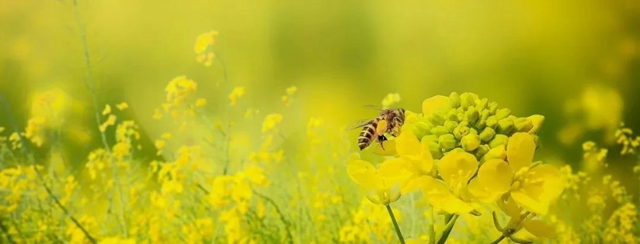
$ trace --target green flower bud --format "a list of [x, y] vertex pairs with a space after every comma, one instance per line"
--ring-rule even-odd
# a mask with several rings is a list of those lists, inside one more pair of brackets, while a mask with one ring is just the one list
[[434, 135], [425, 135], [427, 136], [423, 136], [421, 140], [425, 140], [429, 142], [433, 142], [437, 144], [438, 142], [438, 136]]
[[437, 141], [437, 138], [435, 142], [430, 141], [428, 142], [429, 148], [431, 154], [434, 159], [438, 159], [442, 158], [443, 154], [440, 146]]
[[545, 119], [545, 117], [541, 115], [536, 115], [538, 114], [530, 116], [526, 119], [529, 119], [532, 123], [533, 126], [528, 132], [532, 134], [536, 134], [542, 125]]
[[475, 100], [472, 94], [470, 93], [465, 92], [460, 95], [461, 103], [461, 107], [465, 109], [469, 108], [467, 107], [475, 106]]
[[496, 114], [498, 106], [499, 105], [495, 102], [490, 102], [488, 106], [488, 108], [491, 114]]
[[483, 142], [487, 142], [491, 141], [496, 133], [495, 134], [495, 130], [489, 127], [486, 127], [480, 134], [479, 136], [480, 138]]
[[496, 112], [496, 119], [500, 120], [506, 118], [511, 114], [511, 110], [507, 108], [502, 108]]
[[475, 150], [480, 144], [480, 139], [478, 135], [476, 134], [468, 134], [461, 139], [461, 145], [463, 149], [469, 152]]
[[457, 142], [453, 134], [444, 134], [440, 136], [439, 136], [438, 140], [441, 147], [445, 150], [450, 150], [456, 147]]
[[447, 120], [452, 121], [459, 122], [460, 120], [460, 118], [458, 116], [458, 112], [455, 110], [453, 109], [448, 111], [445, 117]]
[[496, 134], [493, 139], [489, 142], [489, 146], [492, 148], [498, 147], [499, 146], [506, 145], [508, 141], [509, 137], [505, 135], [501, 134]]
[[484, 162], [491, 159], [500, 159], [505, 160], [506, 158], [506, 150], [504, 145], [500, 145], [500, 146], [490, 149], [483, 157], [481, 161]]
[[448, 129], [449, 133], [452, 133], [454, 129], [458, 126], [458, 123], [454, 121], [447, 121], [444, 123], [444, 127], [446, 127]]
[[526, 132], [530, 131], [533, 127], [533, 123], [531, 120], [527, 119], [523, 119], [518, 122], [514, 122], [515, 124], [515, 128], [517, 132]]
[[455, 138], [460, 139], [468, 134], [470, 130], [470, 128], [465, 125], [461, 124], [459, 124], [453, 131], [453, 136], [454, 134]]
[[488, 104], [488, 99], [486, 98], [484, 98], [480, 100], [476, 103], [475, 109], [476, 107], [476, 110], [481, 111], [485, 110], [487, 108]]
[[469, 130], [469, 134], [471, 134], [478, 135], [478, 131], [474, 128], [470, 128]]
[[492, 128], [495, 129], [497, 127], [498, 123], [498, 121], [495, 116], [491, 115], [493, 116], [489, 116], [486, 121], [486, 127]]
[[478, 110], [475, 109], [475, 107], [469, 107], [469, 108], [465, 113], [466, 118], [469, 122], [470, 123], [474, 123], [479, 118], [479, 114]]
[[438, 111], [428, 116], [428, 119], [431, 124], [436, 125], [441, 125], [444, 123], [445, 119], [442, 113], [443, 112]]
[[452, 92], [449, 97], [450, 104], [451, 108], [456, 108], [460, 107], [461, 103], [461, 99], [459, 94], [456, 92]]
[[435, 127], [431, 130], [431, 134], [438, 136], [446, 134], [450, 133], [449, 132], [449, 130], [445, 127], [440, 125]]
[[411, 128], [413, 132], [415, 136], [416, 134], [416, 138], [417, 136], [418, 138], [426, 135], [426, 133], [425, 133], [418, 128], [416, 127], [411, 127]]
[[480, 145], [477, 149], [475, 153], [476, 157], [476, 158], [480, 159], [486, 154], [490, 151], [491, 148], [488, 145], [484, 144], [485, 145]]
[[415, 123], [414, 126], [414, 132], [416, 132], [416, 134], [424, 135], [428, 134], [433, 128], [433, 125], [430, 124], [426, 122], [420, 121], [422, 122]]
[[498, 126], [496, 130], [498, 133], [506, 135], [510, 135], [508, 134], [511, 133], [514, 127], [514, 125], [513, 120], [507, 119], [503, 119], [498, 122]]
[[485, 128], [486, 126], [486, 122], [490, 114], [488, 110], [482, 110], [482, 111], [480, 114], [480, 118], [476, 122], [474, 126], [476, 128], [479, 130], [481, 130]]

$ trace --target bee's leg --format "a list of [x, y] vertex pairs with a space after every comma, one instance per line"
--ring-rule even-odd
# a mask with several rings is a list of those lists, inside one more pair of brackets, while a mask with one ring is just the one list
[[382, 149], [385, 150], [384, 147], [383, 142], [387, 140], [387, 139], [384, 135], [380, 135], [379, 137], [378, 135], [378, 140]]

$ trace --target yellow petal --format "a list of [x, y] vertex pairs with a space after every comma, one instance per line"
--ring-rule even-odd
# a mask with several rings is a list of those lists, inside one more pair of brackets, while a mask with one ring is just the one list
[[422, 104], [422, 108], [423, 116], [426, 116], [433, 113], [434, 112], [439, 109], [448, 107], [449, 105], [449, 98], [446, 96], [438, 95], [424, 100]]
[[468, 186], [468, 190], [471, 195], [477, 200], [484, 203], [491, 203], [496, 201], [501, 195], [500, 193], [493, 192], [488, 190], [481, 184], [480, 184], [478, 179], [476, 178], [471, 181]]
[[388, 140], [384, 142], [384, 149], [377, 143], [375, 143], [373, 153], [380, 156], [394, 156], [398, 155], [397, 151], [396, 140]]
[[440, 161], [438, 166], [438, 170], [440, 175], [447, 184], [452, 188], [457, 188], [460, 183], [466, 184], [476, 172], [478, 168], [478, 162], [475, 156], [469, 153], [462, 151], [452, 151], [443, 157]]
[[493, 159], [483, 163], [478, 172], [478, 179], [480, 184], [489, 191], [501, 194], [507, 192], [510, 188], [512, 181], [513, 176], [513, 172], [509, 166], [505, 161], [498, 159]]
[[521, 209], [511, 197], [510, 196], [505, 199], [499, 198], [496, 203], [501, 210], [512, 218], [519, 218], [521, 211]]
[[532, 192], [532, 190], [538, 190], [535, 188], [527, 188], [521, 187], [520, 189], [511, 192], [511, 197], [521, 206], [526, 210], [537, 214], [544, 215], [548, 212], [549, 206], [547, 201], [543, 201], [539, 198], [540, 192]]
[[425, 177], [430, 177], [428, 176], [424, 176], [412, 175], [405, 180], [402, 185], [401, 192], [404, 195], [411, 193], [419, 189], [420, 189], [422, 179], [420, 178]]
[[[538, 181], [543, 183], [543, 193], [541, 196], [544, 201], [551, 202], [556, 200], [560, 196], [564, 189], [564, 180], [560, 171], [556, 167], [547, 164], [543, 164], [538, 166], [531, 169], [527, 175], [530, 182], [534, 182]], [[524, 187], [527, 187], [525, 183]]]
[[429, 148], [429, 142], [425, 137], [421, 142], [421, 151], [420, 168], [423, 173], [427, 173], [432, 171], [433, 165], [433, 158], [431, 154], [431, 152]]
[[395, 139], [396, 143], [396, 150], [400, 156], [413, 156], [420, 155], [421, 150], [421, 146], [420, 142], [415, 135], [412, 130], [403, 130], [403, 132]]
[[524, 228], [529, 232], [535, 236], [539, 238], [555, 238], [556, 235], [555, 228], [539, 220], [525, 220], [523, 223]]
[[407, 162], [398, 158], [391, 158], [393, 159], [388, 159], [379, 165], [379, 167], [378, 171], [381, 177], [388, 178], [393, 178], [405, 176], [409, 174], [407, 170]]
[[351, 161], [347, 167], [347, 172], [351, 179], [358, 184], [365, 187], [369, 188], [378, 189], [383, 188], [382, 181], [381, 177], [377, 173], [377, 169], [370, 163], [366, 161], [357, 159], [358, 160]]
[[465, 214], [470, 212], [474, 210], [473, 206], [469, 203], [465, 202], [453, 195], [448, 186], [443, 182], [435, 179], [431, 177], [422, 177], [420, 185], [422, 191], [425, 195], [434, 208], [438, 210], [442, 210], [448, 213]]
[[535, 150], [535, 145], [534, 138], [530, 134], [522, 132], [518, 132], [511, 136], [508, 142], [507, 147], [507, 157], [508, 161], [514, 172], [518, 172], [521, 168], [530, 166], [532, 162]]

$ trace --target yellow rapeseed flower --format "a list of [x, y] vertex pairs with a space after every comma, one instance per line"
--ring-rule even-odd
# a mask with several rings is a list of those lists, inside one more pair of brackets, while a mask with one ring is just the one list
[[235, 87], [232, 91], [229, 96], [231, 106], [236, 104], [238, 99], [244, 95], [245, 91], [245, 87]]
[[485, 162], [478, 172], [478, 177], [470, 183], [471, 191], [480, 201], [493, 202], [504, 194], [509, 193], [512, 198], [525, 209], [534, 213], [542, 215], [546, 214], [551, 203], [560, 196], [564, 188], [561, 171], [550, 165], [540, 164], [532, 164], [535, 148], [535, 143], [533, 138], [529, 133], [520, 132], [514, 134], [509, 140], [507, 147], [507, 161], [500, 159], [492, 159]]
[[347, 173], [354, 182], [364, 188], [368, 191], [367, 197], [372, 203], [387, 205], [398, 200], [401, 195], [400, 189], [402, 181], [406, 181], [407, 175], [398, 175], [398, 169], [394, 166], [398, 164], [392, 163], [394, 159], [389, 159], [380, 164], [377, 168], [369, 162], [359, 159], [355, 159], [350, 161], [347, 167]]
[[282, 115], [273, 113], [275, 114], [270, 114], [265, 117], [262, 127], [262, 132], [264, 133], [273, 130], [282, 120]]

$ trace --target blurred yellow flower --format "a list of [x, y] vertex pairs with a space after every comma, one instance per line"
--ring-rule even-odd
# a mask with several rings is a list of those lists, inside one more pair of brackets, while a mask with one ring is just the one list
[[203, 98], [200, 98], [196, 101], [195, 106], [198, 107], [204, 107], [206, 105], [207, 101], [207, 100]]
[[532, 164], [535, 148], [535, 143], [533, 137], [529, 133], [520, 132], [514, 134], [509, 140], [507, 147], [507, 161], [500, 159], [492, 159], [487, 161], [483, 164], [478, 172], [478, 177], [470, 182], [470, 190], [477, 199], [486, 202], [494, 202], [505, 193], [509, 193], [512, 198], [525, 209], [534, 213], [542, 215], [546, 214], [550, 204], [558, 198], [564, 189], [564, 185], [561, 172], [553, 166], [544, 164]]
[[197, 55], [196, 59], [198, 63], [202, 63], [206, 66], [211, 66], [212, 62], [215, 57], [215, 53], [210, 49], [215, 43], [218, 32], [216, 31], [211, 31], [202, 34], [197, 37], [194, 46], [194, 50]]
[[262, 132], [264, 133], [272, 130], [281, 122], [283, 117], [282, 116], [281, 114], [277, 114], [273, 113], [275, 114], [270, 114], [265, 117], [262, 127]]
[[433, 207], [438, 210], [442, 210], [448, 213], [463, 214], [474, 212], [477, 207], [468, 189], [468, 182], [474, 175], [478, 169], [478, 162], [475, 156], [469, 153], [459, 150], [454, 150], [444, 156], [438, 163], [438, 171], [443, 180], [441, 181], [431, 177], [422, 177], [420, 184], [421, 189]]
[[130, 106], [125, 102], [123, 102], [116, 105], [116, 106], [120, 111], [121, 109], [121, 111], [126, 109]]
[[381, 103], [382, 104], [382, 108], [385, 109], [389, 108], [392, 105], [397, 103], [401, 101], [401, 98], [399, 93], [390, 93], [384, 97]]
[[245, 91], [245, 87], [235, 87], [232, 91], [229, 96], [231, 106], [236, 104], [238, 99], [244, 95]]
[[111, 113], [111, 106], [108, 104], [106, 104], [106, 105], [102, 112], [102, 115], [107, 115]]
[[358, 159], [354, 159], [348, 163], [347, 172], [350, 178], [357, 184], [364, 188], [368, 191], [367, 198], [372, 202], [378, 204], [387, 205], [398, 200], [400, 198], [401, 194], [400, 190], [401, 184], [409, 175], [406, 174], [402, 175], [398, 168], [394, 167], [398, 164], [393, 162], [398, 159], [388, 159], [382, 163], [377, 168], [370, 163], [366, 161]]

